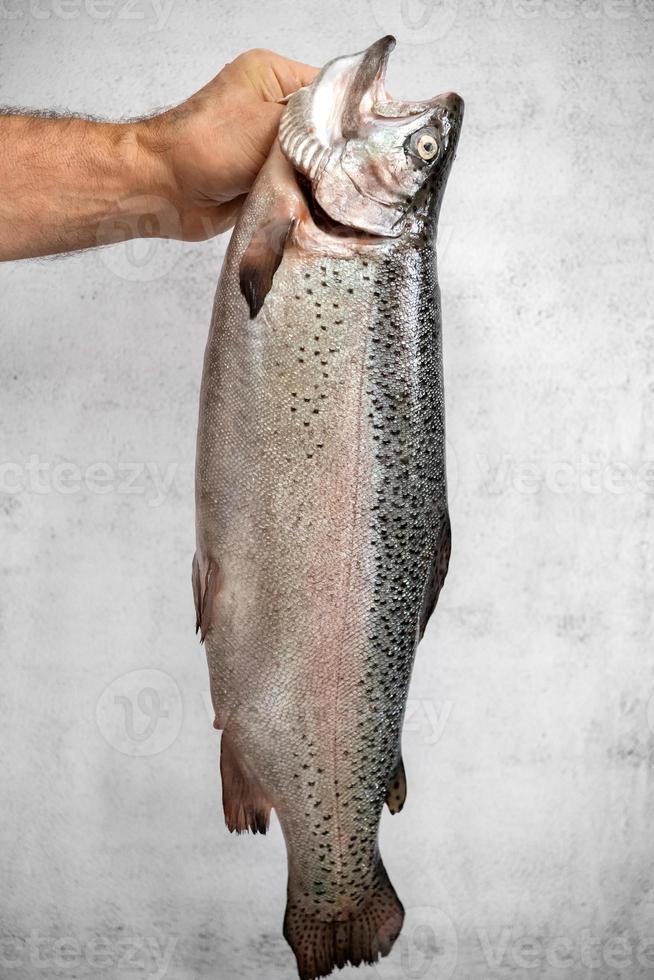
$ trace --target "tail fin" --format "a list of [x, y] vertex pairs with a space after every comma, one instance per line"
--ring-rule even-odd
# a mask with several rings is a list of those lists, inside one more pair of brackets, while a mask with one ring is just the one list
[[365, 904], [346, 921], [335, 920], [327, 921], [313, 917], [302, 898], [296, 901], [290, 893], [284, 923], [284, 935], [296, 957], [300, 980], [315, 980], [329, 975], [335, 967], [342, 968], [349, 963], [355, 967], [363, 963], [373, 963], [390, 952], [401, 930], [404, 918], [404, 910], [380, 860], [378, 865], [375, 883]]

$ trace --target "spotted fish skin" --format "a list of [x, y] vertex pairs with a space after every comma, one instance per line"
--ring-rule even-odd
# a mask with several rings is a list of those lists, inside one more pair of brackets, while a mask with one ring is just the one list
[[[373, 962], [390, 951], [403, 923], [403, 910], [381, 862], [377, 841], [382, 805], [401, 810], [405, 786], [399, 741], [416, 645], [440, 591], [449, 556], [440, 306], [434, 245], [436, 216], [451, 159], [435, 173], [411, 206], [403, 233], [395, 238], [350, 236], [321, 226], [292, 165], [276, 145], [245, 206], [230, 243], [218, 289], [204, 364], [196, 470], [197, 547], [193, 580], [199, 626], [205, 636], [216, 724], [222, 731], [223, 800], [229, 829], [264, 832], [274, 807], [287, 843], [289, 875], [284, 933], [295, 953], [300, 977], [311, 980], [347, 963]], [[243, 289], [243, 275], [253, 268], [252, 294]], [[252, 298], [264, 281], [268, 287], [260, 307]]]

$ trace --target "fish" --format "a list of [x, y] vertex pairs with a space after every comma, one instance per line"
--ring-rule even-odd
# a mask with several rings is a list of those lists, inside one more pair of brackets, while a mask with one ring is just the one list
[[447, 575], [451, 537], [447, 500], [440, 294], [437, 278], [435, 243], [439, 210], [461, 130], [464, 101], [452, 91], [426, 101], [393, 101], [385, 87], [386, 67], [396, 39], [388, 35], [355, 55], [334, 58], [309, 85], [288, 97], [275, 142], [240, 213], [223, 262], [204, 360], [196, 457], [196, 549], [192, 572], [197, 628], [206, 649], [216, 729], [222, 730], [220, 763], [224, 816], [229, 831], [265, 834], [274, 808], [285, 840], [288, 860], [287, 903], [282, 931], [294, 954], [300, 980], [314, 980], [348, 964], [373, 963], [390, 952], [402, 928], [404, 911], [379, 854], [378, 833], [383, 806], [398, 814], [407, 794], [400, 736], [415, 653]]

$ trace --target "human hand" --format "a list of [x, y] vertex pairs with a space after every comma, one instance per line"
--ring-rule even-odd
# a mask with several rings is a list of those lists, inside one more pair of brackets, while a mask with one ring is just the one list
[[178, 107], [141, 121], [110, 124], [73, 116], [58, 118], [56, 113], [0, 113], [0, 261], [47, 255], [148, 237], [201, 240], [230, 228], [275, 138], [283, 107], [280, 100], [311, 81], [318, 70], [268, 51], [256, 49], [243, 54], [230, 63], [210, 83]]
[[256, 49], [243, 53], [230, 63], [210, 82], [178, 107], [136, 124], [136, 140], [158, 171], [157, 185], [174, 209], [177, 228], [162, 229], [164, 234], [189, 240], [205, 239], [228, 229], [235, 221], [242, 204], [273, 143], [284, 107], [279, 100], [312, 81], [318, 69], [283, 57], [271, 51]]

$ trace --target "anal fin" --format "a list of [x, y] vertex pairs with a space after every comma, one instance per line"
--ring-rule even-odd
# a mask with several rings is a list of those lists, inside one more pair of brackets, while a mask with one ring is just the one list
[[197, 554], [193, 557], [192, 572], [192, 578], [196, 616], [196, 633], [200, 632], [200, 641], [203, 642], [212, 623], [212, 619], [214, 603], [220, 588], [220, 570], [217, 562], [212, 559], [208, 560], [204, 575]]
[[406, 775], [402, 758], [400, 757], [399, 763], [392, 777], [387, 790], [386, 800], [390, 813], [395, 814], [401, 812], [405, 803], [407, 790]]
[[223, 734], [221, 746], [221, 773], [223, 793], [223, 807], [226, 826], [230, 832], [243, 833], [249, 831], [254, 834], [266, 834], [269, 825], [270, 815], [272, 807], [255, 777], [247, 772], [227, 734]]

